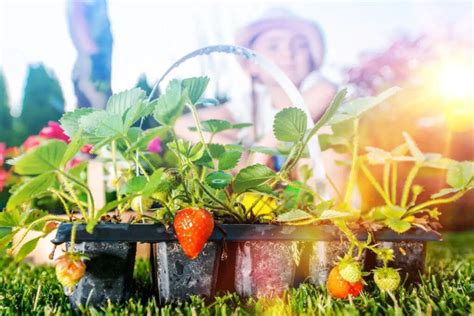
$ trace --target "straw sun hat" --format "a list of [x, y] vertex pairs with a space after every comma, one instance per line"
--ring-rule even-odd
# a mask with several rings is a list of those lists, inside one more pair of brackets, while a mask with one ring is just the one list
[[276, 29], [288, 29], [297, 31], [304, 35], [308, 42], [310, 49], [313, 63], [316, 69], [318, 69], [322, 63], [325, 51], [324, 39], [320, 28], [316, 22], [299, 17], [286, 10], [271, 10], [260, 19], [249, 24], [239, 29], [236, 34], [236, 44], [245, 47], [250, 48], [258, 36], [269, 30]]

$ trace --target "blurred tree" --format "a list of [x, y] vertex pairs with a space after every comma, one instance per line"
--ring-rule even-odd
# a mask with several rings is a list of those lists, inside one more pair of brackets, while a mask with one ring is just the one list
[[0, 135], [0, 142], [6, 142], [11, 135], [12, 125], [12, 118], [10, 114], [10, 108], [8, 102], [8, 95], [6, 87], [5, 77], [2, 70], [0, 68], [0, 124], [1, 128]]
[[43, 127], [47, 125], [48, 121], [58, 121], [64, 112], [64, 99], [61, 88], [57, 79], [53, 73], [40, 63], [35, 65], [29, 65], [28, 74], [25, 87], [21, 113], [20, 118], [21, 129], [24, 134], [24, 138], [30, 135], [37, 134]]

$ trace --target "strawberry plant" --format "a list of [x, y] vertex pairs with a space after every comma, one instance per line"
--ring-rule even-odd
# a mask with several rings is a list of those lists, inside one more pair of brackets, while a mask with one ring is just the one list
[[[389, 152], [374, 147], [366, 147], [367, 153], [361, 160], [361, 169], [374, 188], [384, 200], [385, 204], [371, 209], [364, 216], [367, 226], [371, 229], [377, 230], [385, 226], [399, 233], [403, 233], [414, 227], [430, 230], [438, 228], [436, 224], [440, 213], [436, 207], [443, 204], [453, 203], [474, 187], [474, 163], [470, 161], [460, 162], [445, 158], [441, 154], [429, 153], [423, 153], [412, 138], [404, 132], [405, 143]], [[415, 184], [416, 176], [422, 168], [430, 168], [443, 169], [447, 171], [446, 181], [449, 186], [432, 195], [430, 199], [421, 203], [416, 202], [424, 187]], [[409, 163], [413, 166], [403, 184], [403, 192], [397, 192], [397, 168], [400, 163]], [[383, 175], [382, 184], [375, 179], [367, 165], [383, 165]]]

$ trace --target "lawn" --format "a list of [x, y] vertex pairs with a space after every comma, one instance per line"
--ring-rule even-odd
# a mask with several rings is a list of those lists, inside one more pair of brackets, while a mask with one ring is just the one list
[[[99, 311], [88, 309], [83, 312], [94, 315], [102, 313], [109, 315], [153, 315], [252, 315], [256, 314], [275, 315], [357, 315], [361, 314], [380, 315], [466, 315], [472, 313], [474, 306], [474, 232], [445, 234], [443, 243], [431, 243], [428, 250], [427, 273], [420, 285], [400, 289], [392, 296], [378, 292], [369, 280], [363, 295], [350, 301], [341, 301], [330, 299], [324, 288], [305, 284], [291, 291], [281, 299], [271, 300], [243, 300], [233, 294], [217, 297], [213, 303], [207, 304], [200, 298], [194, 297], [181, 304], [159, 307], [150, 293], [149, 266], [144, 260], [137, 262], [135, 273], [137, 283], [135, 295], [124, 305], [109, 305]], [[55, 278], [53, 268], [44, 266], [32, 266], [26, 263], [16, 264], [4, 256], [0, 258], [0, 315], [24, 314], [39, 315], [62, 315], [71, 313], [67, 299], [63, 294], [61, 287]]]

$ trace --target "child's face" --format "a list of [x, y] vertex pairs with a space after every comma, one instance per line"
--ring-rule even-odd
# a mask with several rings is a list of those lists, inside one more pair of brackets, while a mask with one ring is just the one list
[[[253, 44], [252, 49], [273, 61], [276, 65], [282, 69], [295, 85], [299, 86], [304, 79], [312, 70], [311, 54], [308, 42], [304, 35], [295, 30], [283, 29], [274, 29], [265, 32], [259, 35]], [[265, 84], [275, 84], [272, 78], [267, 74], [253, 66], [251, 70], [252, 74], [257, 75], [260, 80]]]

